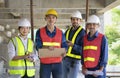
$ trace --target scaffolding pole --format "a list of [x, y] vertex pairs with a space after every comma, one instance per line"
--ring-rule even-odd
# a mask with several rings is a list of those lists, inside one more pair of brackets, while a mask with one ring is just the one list
[[33, 41], [34, 43], [34, 29], [33, 16], [33, 0], [30, 0], [30, 12], [31, 24], [31, 38]]
[[[89, 2], [90, 1], [86, 0], [86, 16], [85, 21], [86, 23], [89, 15]], [[86, 26], [85, 27], [86, 33], [88, 33], [89, 32]]]

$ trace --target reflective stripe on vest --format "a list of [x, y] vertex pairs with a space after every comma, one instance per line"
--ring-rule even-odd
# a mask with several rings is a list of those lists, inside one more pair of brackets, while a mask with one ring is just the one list
[[[33, 62], [28, 61], [24, 59], [20, 59], [22, 60], [14, 60], [16, 61], [11, 60], [9, 63], [10, 68], [9, 69], [9, 73], [12, 74], [21, 74], [19, 75], [24, 76], [25, 75], [25, 71], [27, 68], [27, 76], [29, 76], [30, 77], [35, 75], [35, 70]], [[25, 50], [27, 55], [28, 52], [33, 52], [33, 43], [31, 39], [28, 39], [28, 46], [27, 44], [28, 48], [27, 46], [27, 51], [26, 51], [24, 46], [20, 38], [18, 37], [13, 38], [15, 39], [11, 39], [15, 41], [13, 41], [18, 52], [16, 52], [18, 57], [19, 56], [25, 55]]]
[[60, 43], [56, 42], [43, 42], [43, 45], [46, 46], [60, 46]]
[[[43, 44], [43, 48], [45, 46], [52, 46], [56, 48], [61, 48], [61, 44], [62, 42], [61, 43], [62, 39], [62, 31], [57, 28], [56, 27], [56, 32], [55, 36], [51, 38], [51, 37], [48, 36], [46, 32], [46, 28], [44, 27], [40, 29], [40, 36]], [[62, 61], [62, 57], [48, 57], [44, 58], [40, 58], [40, 62], [44, 64], [47, 64], [58, 63]], [[49, 52], [48, 51], [48, 53], [49, 53]], [[56, 51], [56, 53], [57, 53], [57, 52]]]
[[93, 68], [97, 66], [99, 62], [100, 54], [101, 49], [100, 51], [101, 47], [101, 43], [103, 35], [99, 33], [98, 34], [98, 38], [97, 36], [94, 40], [90, 41], [87, 39], [87, 35], [84, 36], [84, 40], [83, 49], [83, 54], [84, 62], [84, 66], [87, 68]]
[[86, 61], [90, 61], [94, 62], [95, 60], [95, 58], [89, 57], [85, 58], [84, 59], [84, 63]]
[[[18, 66], [20, 67], [16, 66], [17, 67], [13, 66], [15, 67], [10, 67], [8, 68], [14, 70], [18, 70], [25, 69], [26, 67], [24, 66], [20, 66], [22, 67]], [[28, 66], [27, 65], [27, 69], [34, 69], [36, 67], [32, 66]]]
[[[73, 58], [80, 59], [81, 59], [81, 56], [79, 55], [74, 54], [70, 53], [72, 52], [72, 48], [74, 48], [70, 46], [68, 49], [68, 51], [66, 55]], [[81, 25], [75, 33], [72, 39], [72, 43], [74, 44], [77, 36], [82, 29]], [[66, 34], [66, 40], [70, 40], [67, 38], [69, 38], [69, 34], [72, 27], [69, 29], [68, 30]]]
[[[97, 46], [84, 46], [83, 50], [88, 50], [89, 49], [93, 50], [97, 50]], [[84, 61], [90, 61], [94, 62], [95, 60], [96, 59], [91, 57], [88, 57], [84, 58]]]
[[88, 49], [97, 50], [97, 46], [84, 46], [84, 48], [82, 49], [87, 50]]

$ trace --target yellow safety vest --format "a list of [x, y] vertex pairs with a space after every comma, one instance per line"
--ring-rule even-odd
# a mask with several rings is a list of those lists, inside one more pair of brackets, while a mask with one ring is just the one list
[[[70, 46], [68, 49], [67, 55], [66, 56], [77, 59], [81, 59], [81, 57], [82, 56], [78, 55], [71, 53], [73, 48], [73, 47]], [[72, 38], [72, 43], [74, 44], [77, 36], [82, 29], [81, 25], [75, 33], [73, 37]], [[69, 35], [71, 28], [72, 30], [72, 27], [68, 29], [66, 33], [66, 40], [70, 40], [68, 39], [70, 34]]]
[[[16, 61], [11, 60], [9, 63], [9, 68], [10, 66], [9, 71], [9, 73], [12, 74], [18, 74], [22, 76], [26, 75], [25, 74], [25, 71], [27, 71], [27, 76], [31, 77], [35, 75], [35, 68], [33, 62], [28, 61], [24, 59], [20, 59], [22, 60], [14, 60]], [[16, 38], [12, 38], [12, 41], [14, 45], [16, 50], [16, 54], [19, 56], [25, 55], [25, 51], [27, 55], [28, 53], [29, 52], [33, 52], [33, 43], [31, 39], [28, 39], [28, 47], [26, 52], [25, 49], [25, 48], [20, 38], [18, 37], [14, 37]]]

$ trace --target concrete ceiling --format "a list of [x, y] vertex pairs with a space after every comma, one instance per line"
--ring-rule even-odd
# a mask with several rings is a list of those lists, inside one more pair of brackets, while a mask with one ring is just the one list
[[[56, 25], [61, 26], [59, 27], [64, 27], [68, 25], [70, 25], [70, 15], [73, 11], [78, 10], [82, 13], [83, 18], [85, 19], [86, 11], [86, 0], [33, 0], [33, 12], [34, 26], [37, 28], [41, 26], [44, 26], [46, 22], [45, 23], [44, 16], [45, 12], [49, 9], [52, 8], [56, 9], [59, 14], [59, 15]], [[4, 26], [6, 26], [8, 24], [12, 27], [10, 28], [15, 28], [17, 27], [17, 23], [20, 18], [25, 17], [29, 19], [30, 19], [30, 0], [0, 0], [0, 24]], [[89, 2], [89, 14], [102, 13], [103, 13], [108, 10], [120, 4], [120, 0], [88, 0]]]

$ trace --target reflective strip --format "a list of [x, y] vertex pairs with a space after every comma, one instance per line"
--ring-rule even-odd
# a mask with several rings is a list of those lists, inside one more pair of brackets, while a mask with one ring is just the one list
[[79, 32], [81, 31], [82, 27], [79, 27], [79, 28], [74, 35], [72, 39], [72, 43], [75, 43], [75, 40]]
[[[20, 67], [16, 66], [12, 67], [14, 66], [10, 67], [9, 68], [9, 69], [14, 70], [18, 70], [25, 69], [26, 67], [21, 67], [23, 66]], [[28, 66], [27, 65], [27, 69], [35, 69], [35, 67], [33, 66]]]
[[78, 59], [81, 59], [81, 56], [80, 55], [70, 54], [67, 53], [67, 56]]
[[67, 31], [66, 36], [66, 40], [68, 40], [69, 33], [72, 27]]
[[84, 46], [84, 50], [90, 49], [95, 50], [97, 50], [97, 46]]
[[33, 49], [34, 46], [32, 45], [34, 45], [32, 40], [29, 38], [28, 38], [27, 51], [30, 52], [28, 51], [34, 52]]
[[43, 45], [46, 46], [60, 46], [60, 43], [56, 42], [43, 42]]
[[[80, 59], [82, 57], [79, 55], [71, 54], [72, 48], [74, 47], [69, 47], [68, 49], [67, 56], [71, 56], [69, 57]], [[82, 28], [81, 25], [74, 35], [72, 39], [72, 42], [74, 45], [75, 41], [75, 40], [79, 32], [80, 32]], [[67, 31], [66, 36], [66, 40], [68, 40], [69, 33], [72, 27]], [[79, 56], [79, 57], [78, 58], [78, 56]]]
[[94, 62], [95, 60], [95, 58], [89, 57], [85, 58], [84, 57], [84, 61], [90, 61]]

